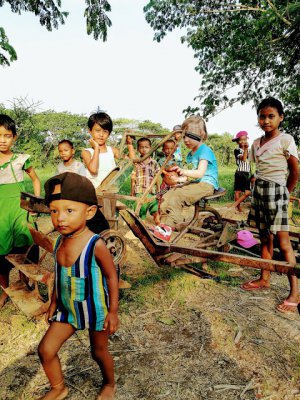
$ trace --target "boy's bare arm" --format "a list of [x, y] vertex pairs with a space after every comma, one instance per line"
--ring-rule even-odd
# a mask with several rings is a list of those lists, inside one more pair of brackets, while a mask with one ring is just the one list
[[243, 147], [244, 152], [243, 150], [243, 152], [242, 161], [246, 161], [248, 157], [248, 144], [244, 144]]
[[131, 196], [134, 196], [135, 194], [135, 190], [136, 178], [136, 174], [134, 171], [131, 176]]
[[95, 175], [96, 174], [98, 173], [99, 165], [99, 147], [98, 145], [92, 148], [94, 148], [94, 152], [92, 157], [90, 153], [90, 152], [86, 150], [83, 150], [81, 154], [81, 156], [87, 169], [88, 169], [90, 173]]
[[30, 167], [26, 170], [25, 170], [27, 174], [30, 178], [31, 179], [33, 184], [33, 188], [35, 196], [40, 196], [41, 192], [41, 184], [39, 179], [33, 168], [34, 167]]
[[298, 169], [298, 161], [296, 157], [291, 155], [288, 159], [287, 161], [289, 170], [289, 175], [287, 181], [287, 188], [290, 194], [293, 190], [294, 190], [298, 182], [298, 174], [299, 176]]
[[133, 140], [131, 136], [127, 136], [126, 138], [126, 142], [128, 150], [128, 155], [130, 159], [135, 159], [136, 157], [134, 148], [133, 144]]

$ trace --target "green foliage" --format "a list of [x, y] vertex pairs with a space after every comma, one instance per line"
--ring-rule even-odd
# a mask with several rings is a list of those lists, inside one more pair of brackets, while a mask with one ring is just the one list
[[[24, 12], [30, 12], [39, 18], [40, 24], [46, 27], [47, 31], [52, 31], [53, 28], [57, 29], [60, 25], [64, 24], [69, 12], [61, 11], [61, 0], [53, 1], [55, 0], [0, 0], [0, 8], [6, 3], [9, 4], [13, 13], [21, 14]], [[107, 15], [111, 10], [110, 4], [105, 0], [84, 0], [87, 5], [83, 15], [86, 17], [87, 35], [93, 35], [95, 40], [100, 38], [105, 42], [107, 38], [107, 28], [113, 25]], [[9, 43], [8, 38], [6, 37], [4, 29], [0, 27], [0, 47], [5, 53], [0, 52], [0, 65], [5, 65], [9, 66], [11, 62], [17, 60], [17, 55], [15, 50]]]
[[300, 35], [299, 0], [287, 1], [282, 0], [266, 1], [237, 0], [216, 2], [211, 0], [180, 1], [166, 0], [151, 0], [144, 8], [146, 19], [155, 31], [154, 39], [160, 42], [168, 33], [176, 28], [185, 28], [186, 34], [180, 39], [193, 49], [198, 63], [196, 69], [202, 77], [199, 93], [197, 97], [200, 101], [200, 107], [194, 108], [189, 107], [184, 111], [188, 113], [200, 110], [204, 116], [213, 115], [222, 109], [233, 105], [237, 100], [244, 104], [252, 100], [256, 104], [263, 98], [271, 95], [279, 98], [285, 103], [286, 113], [285, 129], [294, 136], [296, 141], [300, 141], [299, 125], [300, 119], [299, 99], [300, 95], [299, 63], [300, 57]]

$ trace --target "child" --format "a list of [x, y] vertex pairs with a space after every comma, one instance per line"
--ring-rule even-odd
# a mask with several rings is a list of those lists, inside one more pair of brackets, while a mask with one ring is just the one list
[[60, 362], [57, 353], [66, 340], [70, 338], [77, 330], [88, 328], [89, 333], [92, 356], [99, 366], [103, 376], [103, 383], [97, 399], [113, 400], [115, 391], [114, 372], [113, 360], [108, 350], [108, 337], [118, 329], [118, 279], [111, 255], [104, 243], [99, 236], [89, 229], [90, 223], [101, 214], [97, 205], [97, 199], [94, 187], [88, 179], [75, 173], [68, 172], [50, 178], [45, 184], [45, 200], [50, 209], [53, 226], [60, 234], [54, 250], [55, 262], [55, 286], [47, 316], [50, 325], [38, 348], [40, 360], [51, 385], [51, 390], [41, 399], [65, 399], [68, 395], [68, 389], [65, 385]]
[[[170, 139], [163, 143], [162, 151], [164, 155], [164, 156], [159, 159], [158, 162], [160, 166], [162, 166], [166, 160], [169, 155], [171, 154], [174, 149], [176, 145], [174, 140]], [[167, 166], [175, 164], [176, 165], [181, 166], [181, 162], [175, 159], [174, 152], [170, 160], [168, 161]]]
[[234, 150], [234, 154], [236, 162], [237, 168], [234, 179], [234, 198], [235, 202], [239, 200], [240, 201], [236, 208], [239, 212], [243, 212], [242, 211], [240, 203], [245, 200], [251, 193], [250, 188], [250, 163], [248, 160], [248, 133], [245, 131], [239, 131], [236, 135], [232, 141], [237, 143], [239, 147]]
[[65, 172], [72, 172], [77, 173], [83, 176], [86, 176], [86, 170], [84, 166], [81, 162], [76, 160], [73, 158], [75, 153], [74, 147], [72, 142], [69, 140], [65, 139], [61, 141], [60, 141], [58, 145], [58, 148], [59, 154], [62, 160], [62, 162], [58, 164], [56, 172], [56, 174], [59, 174]]
[[[257, 108], [258, 122], [264, 132], [263, 136], [255, 140], [251, 148], [249, 159], [256, 162], [256, 177], [249, 216], [249, 224], [258, 228], [260, 233], [262, 259], [273, 259], [273, 244], [274, 236], [277, 236], [279, 247], [286, 261], [293, 266], [296, 264], [295, 256], [289, 239], [288, 210], [289, 197], [298, 182], [298, 155], [296, 146], [292, 136], [280, 132], [279, 127], [284, 118], [283, 108], [281, 102], [274, 98], [267, 98], [262, 101]], [[290, 292], [286, 300], [281, 304], [277, 306], [277, 310], [284, 313], [295, 312], [299, 303], [298, 282], [296, 276], [289, 276]], [[262, 269], [260, 279], [244, 283], [241, 287], [245, 290], [256, 290], [270, 287], [270, 272]]]
[[192, 115], [183, 122], [182, 128], [184, 144], [190, 149], [186, 161], [191, 164], [192, 169], [183, 169], [177, 166], [170, 168], [175, 171], [182, 177], [192, 178], [192, 181], [187, 185], [170, 189], [163, 197], [161, 207], [161, 222], [169, 226], [174, 227], [182, 221], [182, 210], [184, 206], [189, 206], [194, 204], [204, 196], [212, 195], [215, 189], [218, 190], [218, 171], [216, 158], [212, 150], [203, 142], [207, 137], [207, 132], [205, 122], [200, 116]]
[[[158, 163], [151, 157], [147, 157], [144, 161], [135, 163], [135, 169], [132, 175], [131, 184], [131, 196], [141, 197], [146, 190], [150, 185], [160, 168]], [[146, 219], [147, 211], [153, 216], [155, 224], [159, 225], [160, 222], [158, 208], [158, 204], [157, 200], [153, 200], [142, 205], [139, 215], [142, 219]], [[150, 151], [151, 147], [151, 140], [145, 137], [141, 137], [137, 142], [137, 149], [141, 157], [144, 157]], [[127, 142], [129, 154], [129, 157], [133, 159], [135, 158], [135, 153], [133, 148], [132, 139], [129, 135], [127, 138]], [[147, 197], [152, 197], [155, 191], [154, 187]], [[159, 190], [159, 183], [157, 180], [156, 185], [156, 192], [160, 191]]]
[[181, 125], [175, 125], [173, 128], [172, 132], [174, 133], [174, 137], [176, 141], [177, 145], [174, 155], [175, 161], [177, 165], [181, 166], [182, 162], [182, 158], [181, 147], [180, 143], [182, 135], [182, 130]]
[[113, 128], [113, 124], [109, 115], [103, 112], [99, 112], [91, 115], [89, 118], [88, 123], [89, 132], [92, 137], [89, 141], [92, 147], [82, 150], [82, 158], [87, 169], [87, 178], [91, 180], [91, 181], [96, 189], [116, 166], [115, 158], [119, 158], [119, 150], [106, 145], [107, 140]]
[[[0, 199], [1, 219], [0, 242], [0, 285], [4, 288], [9, 287], [9, 275], [10, 271], [14, 266], [4, 258], [9, 252], [20, 253], [25, 253], [33, 241], [27, 226], [27, 212], [20, 208], [20, 192], [25, 190], [24, 181], [24, 170], [32, 181], [35, 196], [40, 196], [40, 182], [33, 168], [29, 159], [30, 156], [26, 154], [14, 154], [11, 149], [17, 139], [16, 126], [14, 121], [8, 115], [0, 114]], [[3, 291], [0, 297], [0, 308], [2, 308], [8, 299], [7, 294]]]

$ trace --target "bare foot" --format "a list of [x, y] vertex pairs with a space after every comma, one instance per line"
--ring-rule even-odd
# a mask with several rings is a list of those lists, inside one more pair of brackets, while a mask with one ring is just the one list
[[61, 400], [65, 399], [68, 395], [69, 390], [63, 383], [61, 386], [57, 386], [52, 388], [47, 394], [39, 399], [40, 400]]
[[0, 297], [0, 310], [3, 307], [8, 300], [9, 298], [9, 297], [3, 290], [3, 292]]
[[269, 282], [266, 281], [262, 279], [257, 279], [259, 280], [255, 280], [247, 282], [246, 282], [240, 286], [242, 288], [240, 289], [251, 291], [251, 290], [255, 290], [268, 289], [270, 286]]
[[113, 400], [116, 392], [116, 386], [114, 385], [104, 384], [106, 385], [103, 385], [98, 395], [96, 400]]

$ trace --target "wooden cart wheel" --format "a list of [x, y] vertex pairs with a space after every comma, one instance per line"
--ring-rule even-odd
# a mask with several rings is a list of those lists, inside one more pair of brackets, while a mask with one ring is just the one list
[[208, 229], [214, 231], [222, 231], [224, 223], [221, 216], [217, 210], [211, 207], [206, 207], [204, 211], [199, 213], [199, 218], [198, 223], [197, 225], [203, 227], [201, 228]]
[[105, 241], [106, 245], [110, 252], [113, 258], [114, 263], [116, 266], [122, 263], [123, 260], [125, 256], [126, 251], [126, 247], [124, 239], [121, 236], [117, 231], [110, 229], [109, 229], [102, 231], [100, 234], [101, 238]]

